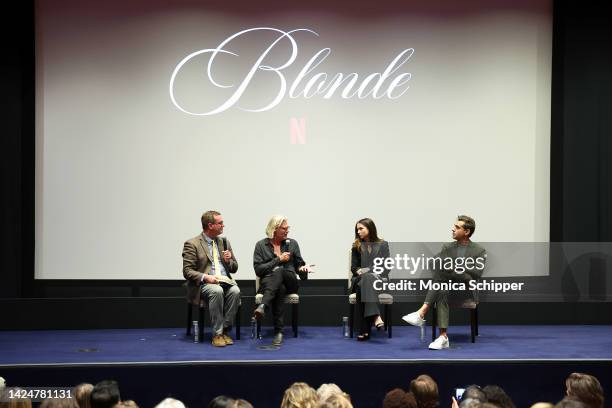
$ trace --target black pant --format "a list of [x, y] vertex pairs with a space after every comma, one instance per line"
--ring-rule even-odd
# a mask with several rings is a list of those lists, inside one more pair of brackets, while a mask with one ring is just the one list
[[278, 269], [260, 279], [260, 291], [263, 295], [262, 302], [268, 310], [272, 310], [273, 317], [274, 333], [282, 332], [284, 325], [283, 318], [285, 307], [284, 300], [285, 294], [294, 294], [298, 292], [298, 283], [296, 275], [293, 271], [282, 269]]

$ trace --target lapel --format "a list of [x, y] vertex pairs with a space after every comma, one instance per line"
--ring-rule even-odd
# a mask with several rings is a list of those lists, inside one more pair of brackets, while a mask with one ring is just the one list
[[[379, 253], [380, 253], [381, 249], [382, 242], [370, 242], [364, 247], [364, 251], [366, 256], [366, 259], [370, 259], [370, 260], [375, 258], [378, 257]], [[371, 248], [371, 252], [368, 252], [368, 247]]]
[[208, 246], [202, 234], [201, 235], [200, 233], [199, 240], [202, 250], [206, 257], [209, 262], [212, 262], [211, 257], [208, 250]]

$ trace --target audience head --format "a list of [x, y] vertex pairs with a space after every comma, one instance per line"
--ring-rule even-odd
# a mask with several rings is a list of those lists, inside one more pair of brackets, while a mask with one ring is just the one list
[[2, 392], [6, 385], [5, 379], [2, 377], [0, 377], [0, 392]]
[[165, 399], [158, 403], [155, 407], [156, 408], [185, 408], [185, 405], [179, 400], [172, 398], [165, 398]]
[[487, 398], [484, 392], [480, 386], [476, 385], [469, 385], [465, 390], [462, 397], [462, 401], [466, 399], [470, 399], [477, 400], [481, 402], [487, 402]]
[[233, 405], [231, 405], [231, 408], [254, 408], [252, 404], [249, 402], [243, 399], [238, 399], [234, 401]]
[[41, 403], [40, 408], [79, 408], [77, 401], [73, 398], [47, 398]]
[[588, 406], [594, 408], [604, 408], [604, 396], [603, 389], [597, 378], [588, 374], [580, 373], [571, 373], [565, 381], [566, 387], [566, 394], [573, 399], [582, 402]]
[[590, 408], [590, 406], [580, 401], [574, 399], [570, 397], [566, 397], [555, 405], [555, 408]]
[[315, 390], [307, 384], [302, 382], [296, 382], [286, 389], [281, 404], [281, 408], [313, 408], [317, 407], [318, 401], [317, 394]]
[[285, 236], [284, 231], [279, 231], [279, 229], [283, 224], [288, 222], [288, 218], [282, 215], [274, 215], [269, 221], [265, 231], [267, 238], [271, 239], [275, 238], [275, 234]]
[[343, 392], [338, 385], [337, 385], [333, 383], [325, 383], [320, 385], [318, 389], [316, 391], [319, 402], [323, 402], [324, 401], [330, 396], [333, 394], [342, 394]]
[[135, 401], [131, 400], [123, 400], [125, 401], [121, 401], [114, 406], [114, 408], [139, 408]]
[[120, 394], [118, 385], [116, 381], [112, 380], [105, 380], [96, 384], [93, 388], [91, 392], [90, 398], [91, 408], [111, 408], [115, 405], [120, 401]]
[[496, 385], [488, 385], [483, 388], [483, 390], [489, 403], [499, 406], [501, 408], [515, 408], [515, 406], [511, 399], [505, 392], [502, 388]]
[[79, 408], [78, 403], [75, 398], [66, 398], [58, 399], [56, 398], [52, 399], [50, 398], [45, 400], [41, 403], [40, 408]]
[[410, 385], [410, 389], [416, 400], [418, 408], [433, 408], [438, 406], [439, 397], [437, 384], [429, 375], [420, 375], [411, 381]]
[[538, 402], [534, 404], [529, 408], [554, 408], [554, 406], [552, 403], [544, 402]]
[[9, 398], [9, 393], [13, 393], [14, 396], [16, 392], [22, 391], [22, 389], [17, 387], [5, 387], [0, 390], [0, 408], [32, 408], [32, 403], [31, 399], [27, 398]]
[[79, 408], [91, 408], [90, 399], [91, 393], [93, 389], [93, 385], [89, 383], [81, 383], [74, 388], [74, 397], [76, 401]]
[[236, 401], [232, 398], [228, 397], [224, 395], [220, 395], [211, 400], [209, 404], [208, 403], [208, 408], [227, 408], [232, 407], [235, 402]]
[[462, 398], [461, 402], [459, 404], [459, 408], [481, 408], [483, 403], [482, 401], [477, 399], [471, 398]]
[[343, 392], [341, 393], [335, 393], [331, 394], [324, 400], [319, 400], [318, 407], [321, 408], [353, 408], [349, 395]]
[[406, 392], [402, 389], [396, 388], [387, 393], [383, 401], [383, 408], [417, 408], [417, 404], [416, 400], [414, 396], [411, 392]]

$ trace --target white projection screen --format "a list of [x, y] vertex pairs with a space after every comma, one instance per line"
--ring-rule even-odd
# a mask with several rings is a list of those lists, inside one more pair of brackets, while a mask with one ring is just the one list
[[267, 220], [277, 212], [289, 217], [290, 237], [297, 239], [307, 262], [317, 264], [312, 279], [345, 279], [356, 220], [370, 216], [377, 224], [380, 235], [389, 241], [421, 242], [450, 240], [450, 227], [457, 214], [469, 214], [477, 220], [476, 241], [540, 242], [549, 240], [550, 113], [552, 29], [552, 0], [519, 1], [405, 2], [370, 4], [363, 10], [357, 2], [304, 3], [301, 7], [277, 1], [255, 5], [248, 2], [55, 0], [36, 2], [36, 279], [182, 279], [181, 251], [184, 241], [201, 233], [200, 215], [210, 208], [222, 212], [226, 231], [240, 265], [236, 279], [254, 279], [252, 256], [255, 242], [263, 237]]

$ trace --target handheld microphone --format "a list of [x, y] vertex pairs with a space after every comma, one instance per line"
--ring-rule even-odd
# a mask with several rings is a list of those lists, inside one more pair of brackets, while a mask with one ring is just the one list
[[223, 246], [224, 250], [228, 250], [227, 243], [227, 239], [226, 237], [222, 237]]
[[284, 243], [284, 247], [285, 247], [283, 251], [284, 252], [289, 252], [288, 249], [289, 249], [290, 239], [286, 238], [288, 239], [285, 239]]

